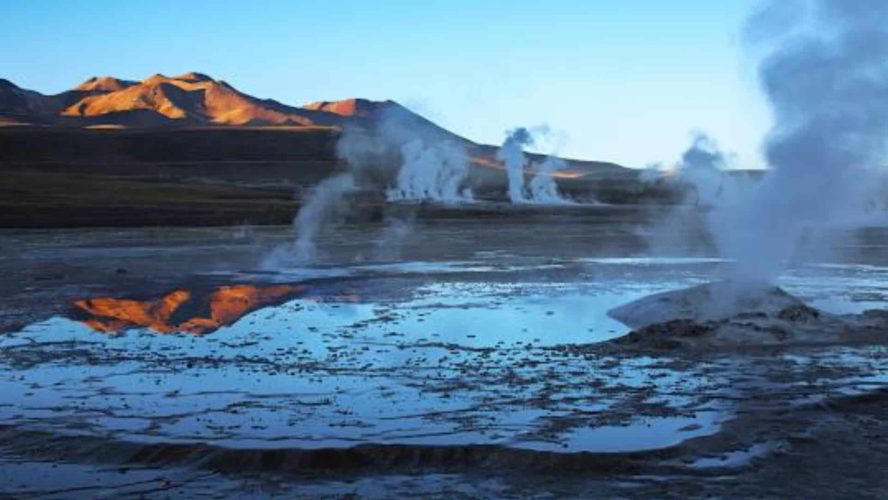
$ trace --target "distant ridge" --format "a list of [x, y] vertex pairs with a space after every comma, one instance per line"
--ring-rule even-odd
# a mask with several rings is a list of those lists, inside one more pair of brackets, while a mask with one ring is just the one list
[[74, 90], [91, 92], [95, 91], [102, 92], [111, 92], [120, 90], [137, 84], [138, 82], [122, 80], [109, 76], [103, 76], [101, 77], [92, 77], [74, 88]]
[[321, 101], [313, 102], [303, 106], [305, 109], [323, 111], [328, 112], [347, 117], [364, 117], [369, 118], [378, 116], [386, 109], [399, 105], [393, 101], [374, 101], [358, 98], [352, 98], [336, 101]]
[[206, 75], [192, 72], [173, 77], [157, 74], [142, 81], [128, 85], [118, 84], [119, 80], [106, 78], [108, 91], [86, 97], [60, 111], [61, 116], [94, 119], [115, 114], [115, 123], [136, 126], [165, 124], [224, 125], [295, 125], [300, 126], [323, 125], [335, 125], [336, 119], [321, 113], [283, 105], [274, 101], [258, 99], [238, 91], [224, 81], [217, 81]]
[[8, 80], [0, 79], [0, 122], [7, 124], [27, 124], [57, 126], [83, 126], [112, 125], [130, 127], [199, 126], [253, 126], [340, 127], [351, 119], [377, 119], [389, 108], [413, 114], [393, 101], [377, 101], [355, 98], [338, 101], [320, 101], [303, 107], [289, 106], [271, 99], [260, 99], [239, 91], [224, 81], [215, 79], [203, 73], [191, 72], [171, 77], [160, 74], [153, 75], [139, 82], [120, 79], [112, 76], [94, 76], [70, 90], [56, 95], [46, 95], [19, 87]]
[[[333, 134], [352, 123], [369, 130], [380, 124], [382, 133], [392, 133], [401, 139], [418, 138], [430, 142], [448, 141], [465, 146], [475, 166], [485, 170], [502, 170], [503, 166], [495, 158], [496, 147], [477, 144], [438, 125], [392, 100], [377, 101], [360, 98], [312, 102], [300, 107], [286, 105], [272, 99], [260, 99], [239, 91], [228, 83], [199, 72], [191, 72], [176, 76], [155, 74], [141, 81], [131, 81], [109, 76], [94, 76], [67, 91], [54, 95], [47, 95], [19, 87], [9, 80], [0, 79], [0, 126], [27, 125], [50, 128], [133, 129], [174, 129], [184, 127], [211, 127], [325, 129]], [[560, 172], [557, 176], [574, 178], [622, 173], [624, 168], [611, 163], [568, 160], [569, 166]], [[541, 157], [532, 154], [528, 157], [533, 161], [541, 161]]]

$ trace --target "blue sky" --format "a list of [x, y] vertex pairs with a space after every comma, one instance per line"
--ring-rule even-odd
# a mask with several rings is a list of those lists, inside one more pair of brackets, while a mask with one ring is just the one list
[[140, 80], [156, 72], [172, 75], [197, 70], [225, 80], [247, 93], [292, 104], [357, 96], [398, 101], [454, 131], [479, 142], [499, 143], [509, 128], [547, 124], [555, 133], [547, 148], [560, 144], [560, 153], [573, 157], [607, 160], [637, 167], [653, 162], [673, 163], [689, 143], [692, 130], [706, 131], [744, 167], [761, 167], [759, 144], [769, 125], [769, 113], [757, 88], [755, 62], [745, 51], [740, 36], [744, 19], [758, 5], [756, 0], [693, 0], [403, 1], [193, 0], [189, 1], [5, 0], [0, 5], [0, 76], [44, 93], [60, 92], [96, 74]]

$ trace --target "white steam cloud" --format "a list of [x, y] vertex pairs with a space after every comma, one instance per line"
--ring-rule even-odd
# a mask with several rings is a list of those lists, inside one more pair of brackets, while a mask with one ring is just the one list
[[872, 180], [884, 174], [885, 148], [888, 137], [888, 3], [883, 0], [820, 0], [793, 3], [797, 10], [788, 10], [785, 1], [774, 1], [749, 21], [748, 33], [755, 36], [757, 43], [770, 42], [776, 46], [760, 65], [760, 78], [763, 89], [771, 104], [775, 122], [763, 147], [771, 170], [750, 196], [722, 220], [721, 227], [731, 229], [716, 232], [719, 246], [724, 256], [735, 261], [730, 277], [737, 282], [770, 283], [782, 271], [806, 233], [817, 231], [858, 210], [871, 195]]
[[532, 166], [531, 172], [535, 175], [525, 187], [525, 173], [527, 166], [527, 159], [524, 153], [524, 147], [533, 145], [535, 141], [534, 132], [541, 134], [548, 134], [548, 128], [542, 127], [533, 132], [527, 128], [519, 127], [507, 133], [507, 137], [502, 145], [496, 153], [496, 158], [504, 163], [508, 181], [507, 195], [513, 204], [567, 204], [572, 203], [561, 195], [558, 190], [554, 175], [558, 171], [566, 168], [566, 162], [556, 157], [550, 156], [541, 163]]
[[675, 179], [692, 186], [692, 199], [685, 201], [689, 204], [710, 209], [710, 228], [714, 231], [720, 230], [718, 223], [724, 212], [734, 210], [751, 186], [746, 177], [741, 177], [738, 172], [729, 173], [729, 156], [721, 150], [715, 140], [703, 132], [694, 132], [690, 146], [682, 155], [681, 162], [675, 166]]
[[[748, 21], [747, 32], [757, 44], [768, 43], [770, 51], [759, 66], [760, 82], [773, 110], [774, 124], [763, 146], [769, 168], [757, 184], [735, 173], [725, 173], [729, 159], [706, 134], [697, 134], [670, 177], [693, 186], [694, 197], [677, 210], [688, 216], [690, 207], [705, 207], [707, 226], [721, 256], [729, 262], [724, 277], [739, 288], [754, 289], [771, 284], [794, 258], [805, 238], [816, 237], [830, 227], [885, 221], [884, 211], [872, 217], [864, 214], [865, 209], [884, 210], [886, 148], [888, 137], [888, 3], [881, 0], [833, 0], [773, 1]], [[649, 171], [640, 178], [654, 180], [660, 177]]]
[[509, 132], [503, 144], [497, 152], [496, 157], [499, 160], [504, 162], [508, 180], [508, 194], [509, 198], [512, 203], [526, 203], [527, 199], [524, 192], [524, 172], [526, 160], [524, 153], [524, 147], [533, 143], [533, 138], [530, 132], [526, 128], [521, 127]]
[[[685, 254], [690, 251], [700, 251], [699, 247], [712, 236], [729, 229], [723, 226], [723, 219], [734, 210], [753, 186], [753, 180], [742, 172], [729, 171], [732, 157], [721, 150], [714, 139], [702, 132], [694, 132], [689, 146], [683, 153], [679, 161], [671, 167], [665, 168], [660, 164], [651, 164], [639, 173], [639, 180], [644, 183], [663, 184], [684, 195], [683, 201], [665, 213], [657, 213], [658, 223], [647, 230], [647, 238], [654, 252]], [[713, 236], [714, 243], [718, 244], [718, 238]]]
[[559, 171], [565, 169], [567, 165], [565, 161], [555, 156], [549, 156], [542, 162], [534, 166], [534, 176], [528, 185], [528, 197], [533, 203], [553, 205], [566, 204], [573, 204], [561, 195], [556, 184], [554, 174]]
[[349, 194], [356, 190], [354, 175], [350, 173], [344, 173], [325, 179], [318, 184], [307, 201], [300, 209], [294, 221], [296, 236], [294, 241], [276, 248], [264, 258], [259, 267], [265, 269], [275, 269], [292, 265], [310, 264], [316, 260], [318, 255], [317, 238], [323, 229], [340, 222], [347, 207], [346, 201]]
[[[261, 266], [266, 269], [276, 269], [289, 266], [313, 264], [319, 260], [318, 239], [322, 233], [341, 224], [352, 207], [355, 196], [359, 191], [372, 192], [386, 192], [388, 201], [429, 201], [443, 203], [456, 203], [472, 201], [472, 193], [466, 184], [468, 180], [469, 159], [464, 145], [455, 143], [438, 130], [403, 108], [396, 106], [383, 111], [370, 126], [351, 125], [344, 128], [336, 146], [337, 156], [346, 167], [346, 171], [326, 179], [317, 185], [300, 209], [294, 220], [296, 235], [293, 242], [278, 247], [263, 259]], [[394, 257], [400, 255], [400, 247], [412, 231], [412, 219], [408, 220], [402, 215], [386, 214], [384, 227], [372, 253], [375, 258]]]
[[427, 146], [421, 139], [415, 139], [401, 146], [402, 163], [396, 179], [396, 186], [388, 191], [388, 201], [431, 201], [449, 204], [471, 202], [473, 198], [470, 188], [464, 187], [469, 171], [469, 158], [464, 147], [459, 146], [450, 141], [444, 141]]

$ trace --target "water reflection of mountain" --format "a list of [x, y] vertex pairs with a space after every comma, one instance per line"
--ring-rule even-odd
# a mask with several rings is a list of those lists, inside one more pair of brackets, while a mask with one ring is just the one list
[[158, 298], [143, 300], [125, 298], [103, 297], [78, 300], [74, 302], [73, 316], [97, 331], [116, 333], [133, 328], [148, 328], [159, 333], [185, 332], [200, 335], [210, 333], [223, 326], [230, 325], [248, 313], [261, 308], [282, 303], [306, 293], [310, 288], [303, 284], [283, 284], [263, 286], [246, 284], [219, 286], [204, 290], [179, 288]]

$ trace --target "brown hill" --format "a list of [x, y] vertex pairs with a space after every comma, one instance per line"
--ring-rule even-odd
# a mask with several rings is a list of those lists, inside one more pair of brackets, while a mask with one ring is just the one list
[[71, 90], [54, 95], [45, 95], [35, 91], [21, 88], [8, 80], [0, 79], [0, 123], [16, 124], [63, 125], [69, 124], [80, 125], [88, 125], [88, 123], [73, 122], [61, 115], [61, 111], [78, 102], [88, 97], [109, 92], [116, 88], [122, 88], [133, 83], [106, 77], [98, 78], [94, 77]]
[[109, 76], [104, 76], [100, 77], [92, 77], [73, 89], [77, 91], [96, 92], [109, 92], [118, 91], [137, 84], [137, 82], [117, 79], [117, 78]]
[[35, 116], [41, 113], [43, 106], [42, 104], [46, 97], [36, 92], [20, 88], [9, 80], [4, 79], [0, 79], [0, 123], [16, 124], [17, 123], [32, 123]]
[[354, 98], [337, 101], [318, 101], [302, 107], [288, 106], [271, 99], [259, 99], [239, 91], [225, 82], [200, 73], [193, 72], [173, 77], [157, 74], [140, 82], [124, 80], [110, 76], [93, 77], [71, 89], [56, 95], [46, 95], [19, 87], [7, 80], [0, 79], [0, 123], [83, 127], [87, 126], [112, 125], [139, 128], [151, 128], [173, 126], [253, 126], [328, 127], [341, 128], [345, 123], [354, 122], [366, 125], [394, 117], [410, 129], [467, 142], [393, 101], [376, 101]]
[[346, 117], [355, 117], [372, 118], [380, 116], [387, 109], [399, 105], [393, 101], [373, 101], [365, 99], [355, 98], [351, 98], [337, 101], [321, 101], [313, 102], [303, 106], [305, 109], [323, 111], [332, 113]]
[[101, 88], [111, 91], [85, 97], [60, 111], [60, 116], [85, 118], [100, 122], [102, 117], [113, 118], [114, 123], [133, 126], [149, 126], [167, 124], [194, 125], [257, 125], [334, 126], [341, 120], [329, 113], [286, 106], [272, 100], [261, 100], [238, 91], [224, 81], [218, 81], [199, 73], [188, 73], [174, 78], [158, 74], [137, 83], [126, 85], [115, 79], [92, 80], [78, 88], [96, 89]]
[[[110, 77], [93, 77], [74, 88], [56, 95], [45, 95], [0, 79], [0, 124], [33, 125], [0, 128], [0, 227], [116, 226], [121, 225], [194, 225], [256, 223], [288, 223], [305, 193], [323, 179], [344, 168], [338, 145], [341, 137], [384, 141], [386, 148], [369, 148], [370, 162], [385, 166], [371, 179], [380, 189], [369, 194], [367, 215], [382, 206], [383, 189], [398, 163], [399, 141], [451, 142], [464, 146], [472, 159], [471, 184], [478, 199], [502, 199], [507, 179], [501, 163], [495, 159], [496, 147], [476, 144], [445, 129], [393, 101], [354, 99], [315, 102], [302, 107], [287, 106], [271, 99], [256, 99], [223, 82], [197, 72], [171, 77], [157, 74], [138, 83]], [[569, 171], [559, 173], [559, 187], [577, 200], [590, 196], [607, 203], [625, 203], [652, 197], [635, 180], [635, 172], [610, 163], [568, 161]]]

